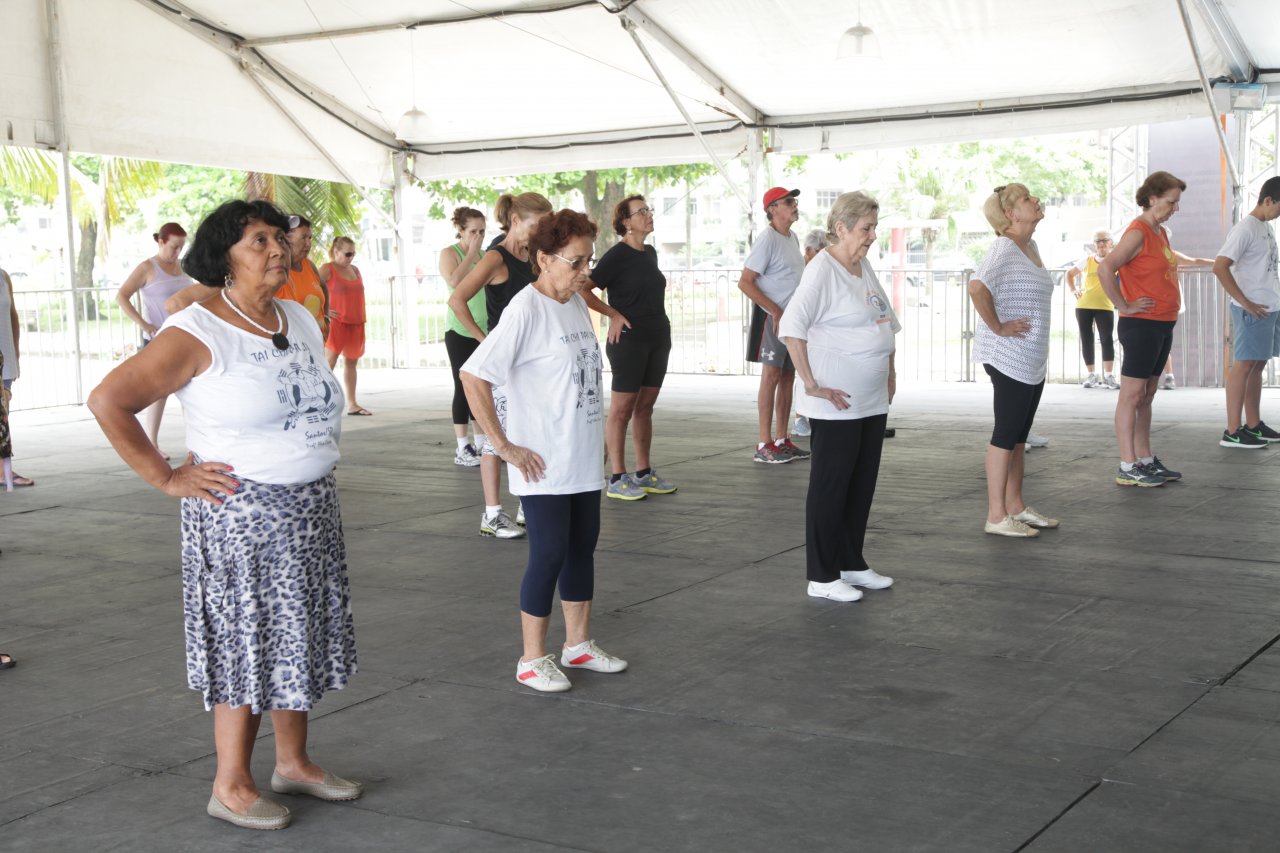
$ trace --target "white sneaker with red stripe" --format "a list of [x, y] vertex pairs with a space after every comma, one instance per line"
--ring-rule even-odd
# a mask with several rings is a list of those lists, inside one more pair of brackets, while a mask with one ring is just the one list
[[517, 664], [516, 677], [521, 684], [542, 692], [561, 692], [569, 690], [572, 685], [565, 675], [554, 663], [554, 655], [550, 654], [529, 661], [519, 660]]
[[593, 640], [588, 640], [575, 646], [564, 646], [561, 657], [561, 665], [566, 667], [587, 669], [599, 672], [610, 673], [620, 672], [626, 669], [628, 665], [627, 661], [611, 655], [599, 648]]

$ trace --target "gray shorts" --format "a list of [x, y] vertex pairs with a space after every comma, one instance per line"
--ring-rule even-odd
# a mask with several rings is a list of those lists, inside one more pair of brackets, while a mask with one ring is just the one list
[[747, 361], [781, 369], [794, 372], [795, 368], [784, 343], [778, 338], [773, 320], [762, 308], [753, 303], [746, 356]]
[[1267, 361], [1276, 356], [1280, 356], [1280, 311], [1269, 312], [1264, 318], [1258, 318], [1233, 303], [1230, 307], [1233, 359], [1244, 361]]

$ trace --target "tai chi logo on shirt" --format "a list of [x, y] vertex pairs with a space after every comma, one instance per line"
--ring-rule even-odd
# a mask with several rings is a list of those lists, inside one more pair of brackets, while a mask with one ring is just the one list
[[283, 428], [287, 430], [294, 429], [302, 419], [309, 424], [327, 421], [338, 409], [337, 397], [339, 392], [338, 383], [325, 380], [312, 355], [306, 365], [299, 362], [292, 362], [278, 374], [277, 380], [283, 387], [277, 391], [280, 402], [291, 407]]
[[577, 409], [588, 408], [588, 422], [593, 423], [599, 418], [601, 406], [602, 360], [598, 347], [583, 347], [578, 350], [575, 359], [574, 381], [578, 388]]

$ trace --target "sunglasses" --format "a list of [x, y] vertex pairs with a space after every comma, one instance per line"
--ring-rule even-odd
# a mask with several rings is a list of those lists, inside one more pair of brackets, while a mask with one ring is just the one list
[[565, 263], [575, 272], [579, 271], [590, 264], [594, 256], [583, 257], [575, 259], [570, 259], [553, 252], [551, 255]]
[[340, 253], [340, 256], [348, 258], [353, 258], [356, 253], [353, 251], [349, 251], [347, 252]]

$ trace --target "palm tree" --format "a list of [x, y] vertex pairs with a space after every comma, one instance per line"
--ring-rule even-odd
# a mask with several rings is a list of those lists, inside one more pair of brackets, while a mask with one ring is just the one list
[[287, 213], [303, 215], [311, 221], [316, 238], [316, 251], [320, 252], [321, 236], [355, 235], [360, 231], [362, 198], [351, 185], [315, 179], [276, 175], [258, 172], [247, 172], [245, 182], [246, 198], [270, 201]]

